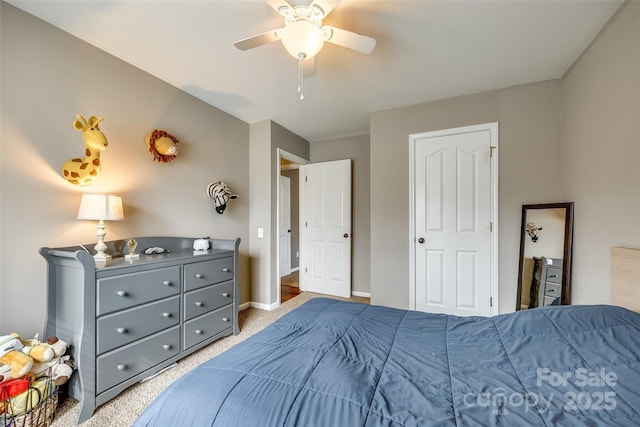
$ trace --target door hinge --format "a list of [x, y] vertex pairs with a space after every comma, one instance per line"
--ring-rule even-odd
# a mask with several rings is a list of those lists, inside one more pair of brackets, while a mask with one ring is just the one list
[[494, 298], [490, 297], [490, 307], [493, 307], [493, 299]]
[[493, 224], [494, 223], [490, 222], [490, 232], [493, 232]]
[[309, 272], [308, 271], [307, 267], [305, 267], [305, 273]]
[[493, 157], [494, 149], [496, 149], [496, 147], [494, 146], [490, 146], [490, 157]]

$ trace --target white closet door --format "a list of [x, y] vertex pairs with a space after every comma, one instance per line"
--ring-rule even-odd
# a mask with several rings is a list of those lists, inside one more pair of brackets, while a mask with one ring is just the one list
[[491, 130], [483, 129], [473, 131], [463, 128], [446, 133], [440, 132], [423, 134], [415, 137], [414, 174], [415, 240], [415, 306], [416, 310], [461, 315], [490, 315], [492, 298], [492, 243], [492, 209], [493, 193], [492, 189]]

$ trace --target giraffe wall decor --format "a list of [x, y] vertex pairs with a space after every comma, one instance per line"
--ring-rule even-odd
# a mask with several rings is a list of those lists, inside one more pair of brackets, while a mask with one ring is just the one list
[[77, 118], [74, 122], [74, 128], [82, 133], [86, 149], [84, 158], [73, 158], [64, 163], [62, 170], [63, 177], [69, 182], [76, 185], [90, 185], [96, 180], [101, 169], [100, 156], [100, 152], [104, 150], [108, 147], [108, 142], [106, 137], [99, 128], [99, 124], [104, 118], [91, 116], [88, 121], [78, 113]]

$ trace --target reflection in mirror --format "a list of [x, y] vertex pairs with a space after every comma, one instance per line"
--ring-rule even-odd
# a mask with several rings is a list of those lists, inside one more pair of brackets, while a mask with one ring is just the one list
[[523, 205], [522, 212], [518, 286], [516, 310], [540, 307], [550, 305], [570, 305], [571, 291], [571, 269], [573, 214], [573, 202], [568, 203], [558, 203]]

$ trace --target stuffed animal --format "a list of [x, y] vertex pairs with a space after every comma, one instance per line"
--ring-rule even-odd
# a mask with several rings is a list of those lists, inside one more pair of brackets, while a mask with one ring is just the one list
[[57, 337], [53, 336], [54, 337], [49, 337], [46, 342], [47, 344], [54, 352], [55, 357], [59, 357], [63, 356], [66, 352], [68, 346], [67, 343]]
[[41, 363], [35, 362], [31, 370], [31, 373], [37, 376], [48, 375], [54, 382], [56, 386], [60, 386], [66, 383], [73, 373], [74, 366], [74, 362], [70, 355], [64, 355], [66, 356], [59, 357], [49, 362]]
[[31, 369], [33, 365], [33, 358], [22, 352], [23, 345], [20, 339], [13, 335], [0, 336], [0, 364], [8, 365], [11, 369], [9, 373], [9, 378], [19, 378], [28, 373]]
[[53, 349], [49, 345], [42, 343], [36, 338], [29, 340], [24, 340], [16, 333], [10, 334], [21, 341], [23, 345], [22, 352], [33, 358], [34, 361], [39, 362], [46, 362], [50, 361], [54, 358], [55, 354]]
[[52, 377], [56, 386], [59, 387], [66, 383], [72, 375], [73, 371], [74, 364], [72, 359], [68, 356], [64, 356], [59, 359], [59, 362], [54, 365], [52, 369]]

